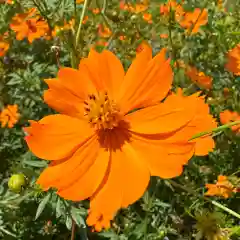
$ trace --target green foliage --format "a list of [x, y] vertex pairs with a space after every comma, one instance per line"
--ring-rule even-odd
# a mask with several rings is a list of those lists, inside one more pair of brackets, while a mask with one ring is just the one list
[[[220, 10], [216, 1], [207, 1], [193, 0], [184, 2], [184, 8], [189, 11], [199, 7], [206, 7], [208, 11], [208, 24], [202, 27], [197, 35], [187, 35], [174, 18], [165, 17], [160, 14], [160, 4], [168, 2], [163, 0], [152, 0], [147, 12], [151, 14], [153, 23], [150, 24], [143, 20], [143, 13], [133, 13], [119, 8], [119, 0], [105, 1], [90, 0], [86, 15], [89, 19], [82, 26], [79, 42], [75, 45], [75, 38], [83, 8], [82, 4], [75, 5], [73, 0], [27, 0], [23, 1], [17, 0], [13, 5], [0, 4], [0, 33], [9, 32], [7, 39], [11, 46], [4, 57], [0, 57], [0, 111], [8, 104], [17, 104], [21, 115], [19, 121], [12, 129], [0, 128], [0, 239], [8, 240], [43, 239], [70, 239], [71, 231], [75, 226], [76, 239], [147, 240], [180, 240], [201, 239], [214, 240], [239, 239], [240, 235], [239, 219], [228, 212], [214, 206], [204, 198], [205, 184], [214, 182], [218, 175], [229, 175], [234, 174], [239, 178], [240, 137], [228, 129], [215, 135], [216, 149], [206, 157], [194, 157], [185, 168], [184, 173], [173, 181], [153, 178], [147, 192], [138, 202], [126, 209], [122, 209], [113, 221], [111, 229], [98, 233], [92, 231], [86, 224], [88, 201], [74, 203], [60, 198], [53, 189], [44, 193], [36, 183], [38, 176], [47, 165], [47, 161], [38, 159], [29, 152], [24, 140], [25, 134], [23, 128], [28, 126], [28, 120], [38, 120], [53, 112], [43, 101], [43, 93], [47, 87], [43, 80], [56, 77], [60, 66], [77, 66], [80, 59], [86, 57], [93, 44], [99, 52], [108, 48], [119, 57], [126, 70], [136, 55], [136, 47], [145, 39], [152, 47], [155, 55], [161, 48], [166, 47], [174, 65], [177, 60], [182, 60], [186, 64], [192, 65], [213, 78], [213, 86], [210, 90], [201, 88], [190, 81], [181, 67], [174, 67], [174, 88], [183, 87], [188, 94], [198, 91], [202, 92], [210, 106], [212, 114], [219, 120], [219, 113], [227, 108], [240, 112], [240, 79], [224, 69], [227, 52], [240, 42], [240, 0], [224, 1], [226, 11]], [[57, 37], [47, 40], [42, 37], [31, 44], [26, 40], [18, 41], [14, 32], [9, 27], [12, 17], [17, 13], [21, 13], [32, 7], [37, 7], [52, 30], [57, 26], [62, 26], [74, 17], [76, 23], [70, 30], [61, 32]], [[231, 199], [213, 198], [221, 204], [237, 213], [240, 213], [239, 193], [236, 193]], [[7, 184], [13, 177], [23, 175], [16, 192], [11, 191]], [[106, 38], [99, 36], [98, 30], [99, 24], [107, 26], [111, 31], [111, 35]], [[106, 2], [106, 10], [94, 15], [91, 9], [102, 8]], [[224, 87], [230, 91], [226, 97], [223, 91]], [[160, 34], [168, 34], [168, 38], [161, 38]], [[140, 1], [124, 1], [132, 4]], [[121, 41], [121, 35], [126, 37]], [[105, 43], [100, 45], [99, 40]]]

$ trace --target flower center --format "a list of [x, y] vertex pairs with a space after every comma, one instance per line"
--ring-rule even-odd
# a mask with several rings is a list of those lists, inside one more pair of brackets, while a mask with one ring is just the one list
[[32, 22], [31, 20], [26, 20], [26, 24], [27, 24], [31, 32], [35, 32], [33, 33], [37, 32], [37, 28], [36, 27]]
[[88, 96], [88, 100], [84, 101], [85, 107], [84, 109], [85, 111], [84, 115], [88, 118], [89, 123], [95, 128], [100, 130], [101, 129], [113, 129], [113, 128], [118, 126], [118, 124], [121, 119], [121, 115], [119, 110], [115, 102], [109, 99], [108, 94], [106, 93], [101, 92], [97, 94], [96, 95], [92, 94]]

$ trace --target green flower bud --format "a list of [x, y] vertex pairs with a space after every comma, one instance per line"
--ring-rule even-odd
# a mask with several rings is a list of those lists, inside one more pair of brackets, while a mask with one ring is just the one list
[[8, 185], [9, 189], [17, 193], [21, 192], [21, 191], [26, 184], [26, 179], [24, 175], [25, 174], [13, 174], [10, 178], [8, 182]]

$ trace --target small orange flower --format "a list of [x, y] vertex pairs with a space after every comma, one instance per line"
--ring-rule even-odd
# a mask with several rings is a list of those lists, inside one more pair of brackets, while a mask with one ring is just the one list
[[187, 67], [186, 74], [191, 80], [199, 86], [206, 89], [210, 89], [212, 86], [212, 77], [206, 76], [203, 72], [199, 72], [195, 67]]
[[12, 5], [16, 2], [13, 0], [6, 0], [5, 2], [8, 4]]
[[146, 11], [148, 8], [149, 7], [147, 3], [139, 3], [134, 5], [129, 3], [125, 4], [124, 1], [120, 1], [120, 9], [128, 11], [134, 13], [140, 13]]
[[94, 8], [93, 10], [92, 8], [92, 13], [95, 14], [99, 14], [100, 13], [100, 9], [98, 8]]
[[122, 35], [120, 35], [119, 38], [119, 40], [123, 41], [126, 40], [126, 36]]
[[229, 181], [227, 176], [218, 175], [218, 179], [216, 184], [207, 184], [205, 185], [208, 190], [205, 194], [207, 196], [220, 196], [225, 198], [229, 198], [233, 192], [236, 192], [236, 190], [231, 182]]
[[146, 22], [151, 23], [152, 23], [152, 15], [149, 13], [144, 13], [143, 16], [143, 18]]
[[200, 27], [207, 24], [208, 20], [208, 14], [207, 9], [200, 10], [202, 9], [198, 8], [195, 8], [193, 12], [188, 12], [184, 14], [184, 16], [180, 22], [180, 24], [182, 27], [187, 29], [188, 33], [190, 32], [192, 33], [196, 33], [198, 32]]
[[240, 44], [239, 44], [233, 48], [233, 49], [228, 52], [227, 57], [227, 64], [225, 66], [226, 69], [234, 74], [238, 76], [240, 76]]
[[170, 12], [173, 11], [174, 11], [175, 18], [178, 23], [182, 18], [182, 17], [184, 14], [184, 10], [181, 4], [177, 2], [174, 0], [169, 0], [166, 4], [162, 4], [160, 7], [160, 12], [162, 15], [169, 16]]
[[101, 24], [99, 24], [98, 28], [98, 32], [99, 36], [105, 38], [109, 38], [112, 34], [111, 30], [107, 27]]
[[165, 39], [166, 39], [170, 36], [169, 35], [165, 33], [161, 33], [163, 34], [160, 34], [160, 38]]
[[57, 194], [66, 199], [79, 201], [90, 198], [90, 208], [87, 223], [98, 231], [110, 227], [110, 222], [120, 208], [125, 208], [139, 199], [144, 193], [149, 183], [150, 176], [158, 176], [162, 178], [171, 178], [181, 175], [184, 166], [193, 155], [205, 155], [214, 148], [214, 142], [211, 136], [207, 136], [189, 141], [194, 134], [216, 127], [216, 123], [209, 113], [209, 108], [204, 99], [196, 94], [184, 97], [181, 91], [168, 95], [173, 81], [173, 74], [170, 64], [170, 59], [166, 59], [166, 49], [162, 49], [153, 59], [151, 47], [145, 47], [137, 56], [126, 73], [120, 61], [112, 52], [105, 50], [99, 53], [92, 49], [87, 57], [80, 62], [79, 69], [63, 68], [59, 70], [57, 78], [45, 80], [50, 88], [44, 93], [44, 101], [61, 114], [48, 115], [39, 121], [30, 121], [30, 127], [25, 128], [27, 144], [33, 153], [40, 158], [52, 161], [40, 176], [37, 182], [45, 190], [52, 187], [58, 190]]
[[11, 128], [16, 124], [20, 117], [20, 114], [18, 112], [18, 107], [15, 103], [15, 105], [9, 105], [5, 108], [4, 108], [0, 114], [0, 117], [1, 127], [6, 127]]
[[76, 0], [76, 3], [79, 4], [84, 3], [84, 0]]
[[68, 22], [70, 23], [66, 23], [66, 21], [63, 26], [55, 26], [52, 32], [52, 36], [54, 36], [54, 37], [58, 35], [59, 33], [63, 31], [67, 31], [71, 29], [74, 25], [75, 23], [74, 19], [73, 19]]
[[141, 52], [145, 49], [149, 48], [150, 46], [150, 44], [146, 41], [142, 41], [138, 46], [136, 49], [136, 52], [137, 54]]
[[[236, 121], [240, 121], [240, 117], [239, 113], [230, 111], [231, 110], [226, 110], [220, 113], [220, 121], [222, 125], [226, 124]], [[240, 125], [236, 125], [231, 127], [232, 131], [236, 132], [240, 132]]]
[[0, 57], [3, 57], [6, 53], [8, 50], [10, 45], [9, 44], [5, 39], [4, 41], [4, 37], [0, 37]]
[[44, 20], [42, 20], [41, 16], [38, 15], [35, 8], [32, 9], [31, 9], [26, 13], [20, 14], [16, 14], [13, 18], [11, 23], [10, 26], [11, 29], [16, 32], [16, 39], [18, 40], [22, 40], [26, 37], [31, 44], [35, 39], [42, 37], [43, 37], [49, 32], [49, 28], [47, 22]]

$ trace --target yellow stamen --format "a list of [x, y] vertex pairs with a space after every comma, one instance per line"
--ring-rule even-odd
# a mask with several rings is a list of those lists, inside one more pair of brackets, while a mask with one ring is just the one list
[[114, 102], [110, 100], [107, 93], [99, 92], [101, 93], [99, 93], [95, 95], [93, 94], [88, 96], [88, 99], [84, 102], [85, 106], [85, 111], [84, 115], [87, 117], [89, 122], [92, 126], [93, 127], [97, 129], [113, 129], [113, 128], [118, 126], [118, 124], [121, 119], [120, 111], [119, 110], [117, 106]]

